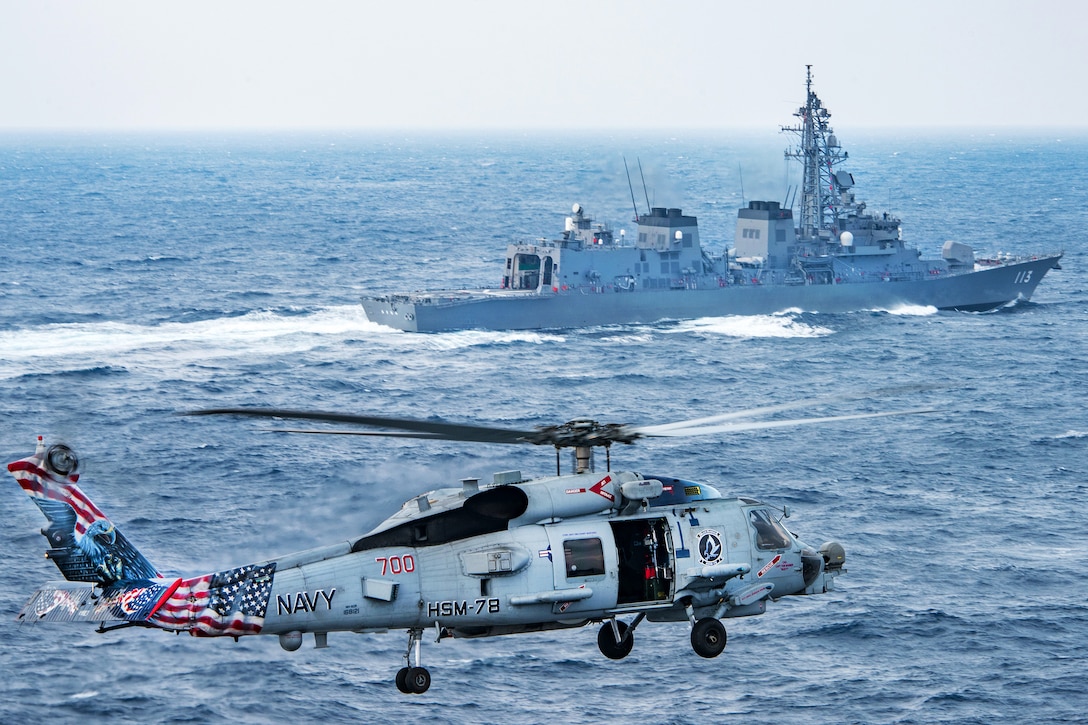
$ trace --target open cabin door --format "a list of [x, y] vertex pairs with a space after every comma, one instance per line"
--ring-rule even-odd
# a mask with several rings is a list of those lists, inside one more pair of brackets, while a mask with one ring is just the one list
[[636, 603], [670, 601], [673, 594], [675, 563], [672, 539], [668, 523], [665, 519], [637, 519], [611, 522], [616, 545], [618, 582], [617, 601], [618, 606]]

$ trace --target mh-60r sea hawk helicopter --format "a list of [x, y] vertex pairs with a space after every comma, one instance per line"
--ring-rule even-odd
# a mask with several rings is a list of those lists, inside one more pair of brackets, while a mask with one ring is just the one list
[[558, 470], [560, 448], [574, 449], [575, 473], [530, 480], [517, 471], [498, 472], [489, 486], [473, 479], [417, 496], [364, 537], [197, 577], [165, 576], [140, 553], [78, 487], [78, 459], [66, 445], [39, 442], [35, 454], [7, 466], [47, 519], [48, 555], [68, 581], [46, 583], [35, 592], [17, 617], [20, 622], [59, 621], [97, 622], [99, 633], [133, 625], [204, 636], [277, 635], [284, 650], [300, 648], [304, 633], [313, 633], [318, 648], [327, 646], [327, 632], [408, 630], [408, 646], [395, 683], [403, 693], [424, 693], [430, 685], [430, 672], [421, 665], [421, 642], [428, 629], [437, 637], [478, 637], [571, 628], [602, 622], [596, 641], [604, 656], [620, 660], [632, 651], [634, 630], [644, 621], [689, 621], [691, 646], [700, 657], [715, 658], [727, 644], [722, 618], [764, 614], [768, 599], [827, 592], [844, 569], [845, 551], [836, 541], [812, 548], [787, 531], [774, 509], [752, 498], [725, 497], [716, 487], [669, 476], [616, 471], [593, 472], [592, 449], [649, 437], [693, 435], [924, 412], [920, 410], [745, 422], [733, 420], [802, 406], [800, 402], [670, 424], [639, 427], [575, 420], [560, 426], [523, 430], [329, 413], [249, 408], [203, 410], [191, 415], [221, 414], [353, 424], [387, 429], [382, 431], [309, 430], [292, 432], [376, 435], [497, 443], [529, 443], [555, 446]]

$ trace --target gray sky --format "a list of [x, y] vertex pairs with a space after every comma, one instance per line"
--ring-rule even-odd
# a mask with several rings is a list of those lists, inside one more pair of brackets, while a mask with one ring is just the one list
[[1080, 0], [920, 0], [880, 1], [716, 0], [580, 0], [389, 0], [385, 2], [298, 0], [160, 2], [156, 0], [0, 0], [0, 129], [68, 129], [604, 129], [777, 128], [803, 101], [804, 64], [813, 64], [816, 89], [837, 119], [856, 127], [1084, 127], [1088, 126], [1088, 4]]

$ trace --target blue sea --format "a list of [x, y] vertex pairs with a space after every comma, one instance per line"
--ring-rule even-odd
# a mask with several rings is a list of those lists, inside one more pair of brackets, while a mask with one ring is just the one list
[[[33, 589], [60, 575], [44, 556], [43, 518], [9, 476], [0, 488], [0, 722], [659, 723], [903, 723], [1084, 722], [1088, 697], [1088, 135], [1053, 132], [856, 133], [842, 128], [860, 198], [902, 217], [904, 237], [935, 257], [946, 239], [967, 242], [980, 253], [1065, 251], [1062, 268], [1048, 273], [1031, 301], [983, 315], [908, 308], [827, 315], [799, 312], [548, 332], [400, 333], [367, 321], [358, 301], [366, 293], [498, 284], [507, 243], [557, 235], [575, 201], [598, 220], [633, 234], [630, 167], [636, 204], [676, 207], [699, 217], [703, 244], [717, 253], [732, 242], [736, 209], [749, 199], [784, 199], [797, 178], [781, 154], [788, 139], [777, 134], [641, 133], [554, 136], [505, 134], [0, 135], [0, 449], [5, 463], [31, 454], [38, 435], [70, 444], [83, 461], [81, 486], [161, 571], [197, 575], [359, 536], [419, 492], [510, 469], [548, 476], [555, 465], [551, 449], [271, 433], [249, 420], [179, 417], [193, 408], [246, 405], [303, 408], [523, 427], [590, 416], [603, 422], [662, 423], [796, 400], [832, 400], [809, 415], [933, 407], [934, 414], [649, 442], [612, 449], [613, 466], [700, 481], [792, 509], [788, 527], [812, 543], [836, 538], [847, 548], [847, 571], [832, 594], [774, 602], [764, 616], [727, 620], [729, 646], [717, 660], [694, 655], [685, 623], [642, 625], [631, 657], [615, 663], [597, 652], [595, 628], [422, 645], [434, 684], [424, 696], [402, 696], [392, 684], [407, 644], [406, 634], [329, 634], [329, 648], [284, 652], [273, 637], [207, 640], [133, 628], [102, 635], [78, 625], [19, 625], [14, 618]], [[858, 398], [892, 386], [930, 386], [917, 392]]]

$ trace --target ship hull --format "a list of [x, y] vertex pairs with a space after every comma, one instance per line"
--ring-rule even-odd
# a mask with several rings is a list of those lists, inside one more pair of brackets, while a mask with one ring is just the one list
[[453, 291], [363, 298], [363, 307], [370, 321], [397, 329], [414, 332], [437, 332], [469, 329], [500, 330], [559, 329], [717, 316], [771, 314], [792, 309], [825, 313], [840, 313], [871, 309], [892, 309], [906, 305], [928, 306], [944, 310], [981, 311], [992, 310], [1014, 301], [1029, 299], [1046, 273], [1060, 262], [1060, 253], [976, 271], [921, 280], [859, 282], [811, 285], [767, 285], [753, 284], [712, 286], [696, 289], [585, 292], [574, 289], [558, 293], [511, 291]]

